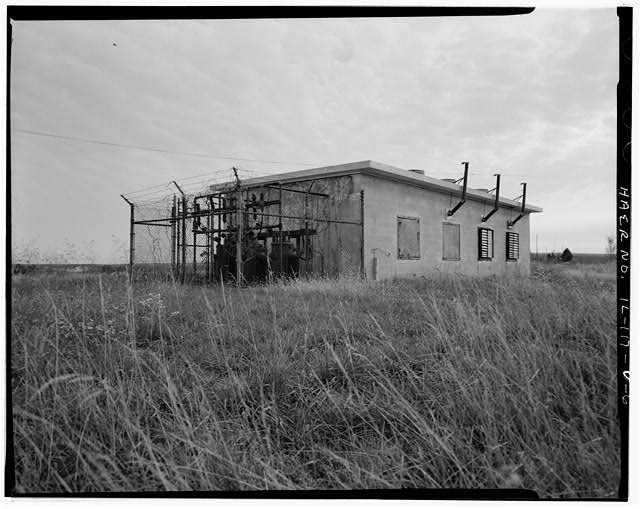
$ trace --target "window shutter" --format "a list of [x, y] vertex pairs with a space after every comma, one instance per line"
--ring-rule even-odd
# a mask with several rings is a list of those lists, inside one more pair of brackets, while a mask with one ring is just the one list
[[419, 218], [408, 217], [402, 216], [398, 216], [397, 222], [398, 228], [398, 237], [397, 241], [398, 255], [398, 259], [420, 259], [420, 225]]
[[493, 230], [485, 228], [478, 228], [478, 241], [479, 251], [478, 255], [479, 259], [493, 259]]
[[507, 237], [506, 241], [507, 247], [507, 260], [517, 260], [519, 257], [519, 234], [514, 232], [507, 232]]
[[460, 260], [460, 226], [457, 224], [447, 223], [443, 223], [443, 260], [453, 260], [455, 261]]

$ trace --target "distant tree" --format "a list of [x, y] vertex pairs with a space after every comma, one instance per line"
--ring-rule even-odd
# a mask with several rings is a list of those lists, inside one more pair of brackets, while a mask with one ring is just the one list
[[616, 238], [614, 235], [610, 235], [612, 236], [607, 236], [606, 239], [607, 243], [606, 252], [611, 260], [615, 258], [615, 255], [617, 251]]
[[565, 248], [560, 258], [562, 262], [568, 262], [572, 260], [573, 256], [571, 252], [568, 248]]

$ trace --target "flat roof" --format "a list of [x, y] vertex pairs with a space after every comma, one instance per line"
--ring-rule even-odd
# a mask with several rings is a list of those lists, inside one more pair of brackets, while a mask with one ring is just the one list
[[[454, 183], [420, 174], [382, 163], [370, 160], [314, 168], [252, 178], [242, 181], [242, 185], [257, 186], [271, 184], [290, 183], [323, 178], [336, 177], [357, 174], [363, 174], [408, 184], [414, 186], [433, 190], [458, 196], [462, 196], [462, 186]], [[495, 201], [495, 196], [486, 192], [467, 186], [467, 199], [473, 199], [477, 201]], [[499, 205], [511, 208], [521, 208], [521, 203], [500, 197]], [[542, 212], [542, 208], [525, 203], [525, 211], [532, 213]], [[227, 185], [223, 184], [211, 185], [210, 190], [218, 190]]]

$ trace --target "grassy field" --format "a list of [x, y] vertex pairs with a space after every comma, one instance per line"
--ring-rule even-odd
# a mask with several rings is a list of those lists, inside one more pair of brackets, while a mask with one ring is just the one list
[[128, 287], [125, 274], [21, 274], [12, 279], [11, 358], [16, 489], [19, 493], [76, 491], [412, 488], [530, 488], [543, 497], [616, 497], [619, 480], [619, 434], [616, 415], [615, 279], [601, 276], [601, 268], [535, 264], [529, 280], [445, 276], [376, 283], [356, 280], [284, 282], [244, 289], [195, 287], [147, 282]]

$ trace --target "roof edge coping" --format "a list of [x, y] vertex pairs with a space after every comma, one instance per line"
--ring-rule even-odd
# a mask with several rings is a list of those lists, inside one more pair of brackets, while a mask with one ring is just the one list
[[[360, 173], [407, 183], [444, 192], [448, 192], [458, 196], [462, 196], [462, 186], [436, 178], [412, 172], [390, 165], [371, 160], [363, 160], [349, 163], [307, 169], [252, 178], [245, 180], [242, 184], [255, 185], [274, 183], [287, 183], [305, 180], [343, 176]], [[495, 196], [472, 188], [467, 188], [467, 198], [471, 198], [477, 201], [495, 200]], [[513, 208], [520, 208], [522, 203], [500, 197], [499, 204]], [[534, 213], [542, 212], [543, 208], [533, 205], [525, 204], [525, 212]], [[225, 184], [210, 185], [211, 190], [222, 189]]]

